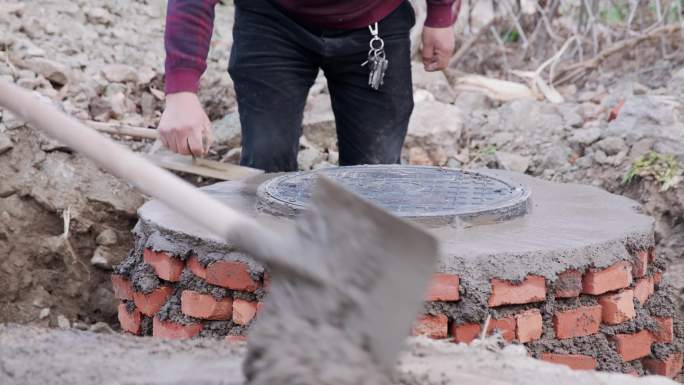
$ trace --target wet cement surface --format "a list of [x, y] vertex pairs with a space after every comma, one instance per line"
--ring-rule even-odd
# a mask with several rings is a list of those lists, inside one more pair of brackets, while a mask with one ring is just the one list
[[[524, 217], [500, 223], [468, 223], [462, 221], [429, 229], [441, 242], [441, 254], [439, 270], [447, 272], [469, 271], [473, 274], [470, 286], [487, 286], [489, 276], [518, 281], [531, 272], [555, 281], [557, 274], [571, 268], [583, 270], [588, 266], [603, 267], [631, 258], [628, 248], [641, 249], [653, 245], [653, 218], [638, 212], [637, 203], [624, 197], [611, 194], [592, 186], [554, 183], [511, 172], [487, 170], [483, 172], [528, 186], [532, 193], [532, 212]], [[213, 243], [220, 248], [229, 247], [220, 237], [208, 233], [180, 217], [157, 201], [150, 201], [138, 211], [143, 222], [174, 237], [193, 239]], [[218, 199], [248, 215], [258, 218], [275, 226], [288, 219], [276, 218], [256, 210], [256, 189], [269, 175], [242, 182], [226, 182], [206, 187], [206, 191]]]
[[[245, 353], [245, 348], [212, 339], [200, 339], [180, 341], [166, 341], [147, 338], [109, 334], [98, 334], [75, 330], [46, 329], [12, 325], [0, 325], [0, 384], [7, 385], [214, 385], [236, 385], [245, 383], [241, 368]], [[673, 385], [677, 383], [661, 377], [636, 378], [628, 375], [576, 371], [531, 359], [518, 349], [489, 349], [485, 346], [473, 347], [418, 338], [409, 340], [399, 362], [397, 374], [391, 383], [409, 385], [545, 385], [549, 384], [566, 385], [616, 385]]]

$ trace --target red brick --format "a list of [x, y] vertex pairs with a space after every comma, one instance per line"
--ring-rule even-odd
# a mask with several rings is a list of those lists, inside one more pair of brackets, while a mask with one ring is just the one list
[[650, 247], [648, 250], [648, 258], [650, 262], [654, 262], [655, 261], [657, 256], [655, 247]]
[[646, 330], [641, 331], [633, 334], [618, 334], [613, 337], [616, 344], [616, 349], [618, 353], [624, 361], [630, 361], [650, 355], [651, 351], [651, 346], [653, 342], [653, 338], [650, 332]]
[[632, 284], [631, 264], [626, 261], [621, 261], [603, 270], [591, 269], [585, 273], [583, 280], [583, 292], [587, 294], [597, 295], [616, 290], [628, 287]]
[[247, 341], [247, 337], [243, 335], [226, 335], [225, 340], [231, 344], [241, 344], [246, 342]]
[[544, 361], [567, 366], [575, 370], [594, 370], [597, 364], [596, 359], [590, 356], [584, 355], [568, 354], [546, 353], [542, 353], [540, 359]]
[[133, 289], [130, 281], [121, 275], [116, 274], [112, 274], [111, 279], [113, 290], [115, 298], [122, 300], [133, 300]]
[[152, 316], [158, 312], [160, 308], [164, 305], [172, 293], [172, 288], [168, 286], [161, 286], [149, 294], [145, 294], [137, 292], [134, 293], [134, 301], [136, 306], [140, 311], [142, 313], [148, 316]]
[[634, 258], [633, 263], [633, 268], [632, 273], [635, 278], [640, 278], [644, 277], [647, 273], [648, 269], [648, 263], [650, 258], [648, 250], [642, 250], [637, 252]]
[[159, 320], [156, 316], [153, 319], [153, 337], [165, 339], [189, 339], [199, 334], [203, 328], [203, 324], [197, 324], [183, 325], [171, 322]]
[[653, 280], [654, 286], [658, 286], [661, 284], [662, 278], [662, 272], [659, 271], [654, 273], [652, 279], [653, 277]]
[[677, 352], [670, 354], [666, 359], [662, 360], [654, 358], [647, 358], [642, 361], [644, 368], [648, 373], [673, 378], [677, 377], [682, 371], [683, 361], [683, 356], [681, 352]]
[[634, 291], [630, 289], [616, 293], [603, 295], [599, 299], [599, 303], [602, 307], [602, 322], [611, 325], [616, 325], [636, 317], [636, 312], [634, 306]]
[[582, 276], [581, 272], [574, 270], [568, 270], [564, 272], [559, 274], [558, 279], [555, 284], [555, 296], [559, 298], [569, 298], [576, 297], [580, 295], [582, 290]]
[[487, 335], [492, 335], [497, 329], [502, 336], [504, 340], [509, 342], [514, 340], [516, 335], [516, 322], [515, 317], [511, 316], [506, 318], [496, 319], [492, 318], [489, 323], [487, 330]]
[[643, 278], [638, 280], [635, 285], [634, 290], [634, 297], [643, 305], [654, 292], [655, 291], [653, 279], [651, 277], [647, 278]]
[[194, 275], [200, 278], [205, 279], [206, 279], [206, 268], [201, 264], [196, 256], [192, 256], [188, 259], [187, 264], [187, 266]]
[[258, 306], [257, 302], [252, 302], [240, 299], [235, 299], [233, 302], [233, 322], [239, 325], [248, 325], [256, 315]]
[[423, 335], [435, 339], [447, 338], [448, 334], [448, 320], [447, 316], [443, 314], [437, 315], [421, 315], [414, 324], [412, 333], [414, 336], [419, 335]]
[[599, 305], [581, 307], [576, 309], [556, 312], [554, 316], [554, 325], [556, 338], [563, 339], [591, 335], [598, 332], [602, 316], [602, 307]]
[[451, 328], [455, 343], [456, 342], [468, 344], [479, 337], [481, 332], [481, 328], [480, 324], [471, 323], [467, 324], [455, 325]]
[[121, 302], [118, 307], [118, 319], [122, 330], [135, 335], [139, 335], [141, 331], [141, 325], [142, 317], [140, 311], [136, 309], [129, 313], [125, 304]]
[[531, 309], [516, 315], [516, 337], [521, 343], [525, 343], [540, 339], [543, 331], [543, 322], [541, 312], [537, 309]]
[[433, 276], [426, 295], [426, 301], [457, 301], [460, 299], [459, 286], [459, 276], [451, 274], [439, 273]]
[[210, 264], [207, 268], [206, 279], [208, 283], [234, 290], [253, 292], [257, 289], [257, 283], [252, 278], [248, 265], [242, 262], [232, 261], [218, 261]]
[[491, 279], [492, 292], [489, 299], [488, 303], [490, 307], [494, 307], [503, 305], [518, 304], [523, 304], [544, 301], [546, 296], [546, 291], [545, 278], [538, 276], [528, 276], [522, 282], [518, 283], [497, 279]]
[[179, 259], [172, 256], [164, 252], [156, 252], [151, 249], [147, 248], [144, 251], [144, 261], [153, 267], [158, 277], [164, 280], [169, 281], [176, 282], [180, 280], [180, 276], [184, 268], [185, 263]]
[[183, 313], [189, 316], [209, 320], [227, 320], [231, 319], [233, 302], [231, 298], [224, 298], [220, 300], [216, 300], [211, 294], [202, 294], [194, 291], [186, 290], [182, 292], [181, 299], [181, 309]]
[[656, 342], [663, 343], [674, 343], [674, 332], [673, 317], [653, 317], [657, 325], [657, 329], [652, 334]]

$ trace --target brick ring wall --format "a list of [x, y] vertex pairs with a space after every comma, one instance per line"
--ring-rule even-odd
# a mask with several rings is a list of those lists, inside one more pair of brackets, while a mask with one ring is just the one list
[[[486, 324], [486, 334], [497, 334], [507, 341], [524, 345], [533, 357], [579, 369], [608, 370], [638, 375], [653, 374], [675, 377], [682, 371], [682, 326], [675, 314], [672, 289], [662, 280], [665, 266], [653, 248], [653, 235], [652, 230], [636, 237], [632, 234], [613, 248], [596, 248], [611, 255], [597, 255], [584, 259], [565, 270], [554, 270], [542, 275], [536, 267], [516, 280], [496, 270], [479, 269], [467, 263], [442, 264], [432, 280], [426, 294], [424, 312], [415, 323], [414, 333], [461, 343], [470, 343], [481, 335]], [[128, 333], [166, 338], [218, 337], [233, 341], [246, 340], [250, 325], [258, 315], [269, 288], [268, 273], [264, 268], [226, 244], [167, 228], [143, 215], [135, 229], [136, 243], [124, 262], [116, 267], [112, 280], [115, 296], [120, 300], [119, 319], [122, 329]], [[540, 260], [554, 263], [564, 259], [568, 249]], [[498, 260], [516, 262], [510, 256], [502, 255]]]

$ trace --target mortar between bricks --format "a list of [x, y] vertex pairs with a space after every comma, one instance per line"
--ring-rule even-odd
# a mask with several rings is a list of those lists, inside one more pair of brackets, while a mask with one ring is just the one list
[[[673, 327], [672, 338], [668, 339], [668, 321], [678, 324], [679, 320], [663, 317], [661, 313], [674, 314], [674, 304], [656, 300], [667, 287], [654, 283], [663, 272], [654, 257], [653, 220], [635, 210], [636, 202], [587, 186], [556, 184], [513, 173], [497, 172], [493, 174], [528, 186], [532, 191], [532, 213], [524, 217], [497, 224], [435, 227], [430, 229], [442, 242], [442, 256], [426, 299], [424, 315], [416, 322], [415, 333], [467, 343], [478, 337], [486, 317], [491, 316], [488, 333], [499, 332], [507, 341], [523, 342], [533, 356], [584, 369], [594, 366], [598, 369], [644, 374], [644, 368], [654, 373], [671, 375], [680, 365], [682, 338]], [[159, 333], [168, 338], [199, 336], [227, 337], [234, 341], [245, 335], [264, 298], [268, 279], [265, 270], [245, 255], [235, 251], [232, 246], [184, 221], [157, 202], [151, 201], [139, 209], [140, 220], [135, 230], [136, 244], [128, 259], [115, 270], [116, 295], [123, 301], [130, 291], [122, 282], [130, 282], [132, 292], [170, 287], [174, 290], [153, 324], [174, 323], [191, 331]], [[240, 182], [224, 182], [205, 188], [208, 193], [251, 216], [273, 220], [270, 215], [256, 210], [255, 190], [263, 179]], [[222, 320], [210, 320], [217, 313], [211, 309], [183, 314], [180, 298], [187, 291], [210, 296], [209, 304], [231, 301], [231, 317], [226, 317], [227, 309], [220, 312]], [[638, 341], [638, 352], [630, 355], [620, 348], [620, 338]], [[663, 341], [674, 353], [658, 356], [651, 349], [656, 341]], [[634, 313], [622, 297], [618, 302], [613, 297], [625, 292], [633, 296]], [[153, 266], [157, 282], [150, 286], [149, 268], [142, 268], [147, 263]], [[140, 334], [150, 334], [150, 329], [140, 326]], [[627, 330], [616, 338], [611, 330]], [[140, 324], [152, 323], [144, 314]], [[650, 330], [657, 323], [665, 328]], [[177, 278], [178, 265], [183, 269]]]

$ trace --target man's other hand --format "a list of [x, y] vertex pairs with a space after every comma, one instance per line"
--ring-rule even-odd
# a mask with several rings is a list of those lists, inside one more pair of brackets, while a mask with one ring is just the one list
[[434, 28], [425, 26], [423, 30], [422, 39], [422, 57], [424, 66], [426, 71], [438, 71], [446, 68], [454, 50], [455, 44], [455, 39], [454, 32], [452, 27], [442, 28]]
[[[203, 156], [208, 152], [211, 136], [211, 123], [200, 103], [196, 94], [189, 92], [172, 93], [166, 96], [166, 106], [161, 118], [158, 128], [161, 142], [169, 149], [174, 152], [185, 155]], [[204, 141], [205, 137], [207, 141], [205, 145]]]

